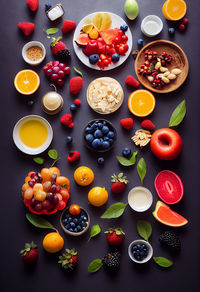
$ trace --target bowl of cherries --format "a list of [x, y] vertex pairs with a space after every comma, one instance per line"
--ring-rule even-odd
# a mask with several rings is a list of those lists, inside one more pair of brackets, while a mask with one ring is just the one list
[[31, 212], [40, 215], [44, 214], [48, 215], [56, 213], [58, 210], [62, 210], [65, 208], [70, 196], [69, 192], [69, 188], [70, 182], [68, 178], [60, 175], [60, 170], [56, 167], [48, 168], [43, 168], [40, 173], [32, 171], [28, 173], [25, 179], [25, 182], [22, 187], [22, 196], [24, 200], [24, 204], [28, 207]]

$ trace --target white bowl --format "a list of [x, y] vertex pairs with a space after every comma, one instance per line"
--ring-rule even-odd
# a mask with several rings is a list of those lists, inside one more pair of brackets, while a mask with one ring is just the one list
[[163, 23], [161, 19], [158, 16], [154, 15], [149, 15], [144, 18], [141, 24], [141, 30], [143, 33], [144, 34], [149, 37], [153, 37], [157, 35], [162, 31], [163, 27]]
[[[32, 41], [27, 43], [23, 46], [22, 51], [22, 56], [25, 62], [29, 64], [29, 65], [33, 65], [34, 66], [38, 65], [43, 61], [46, 56], [46, 50], [44, 46], [41, 42], [37, 41]], [[26, 52], [30, 47], [34, 47], [32, 46], [37, 46], [41, 48], [43, 52], [43, 57], [40, 59], [36, 61], [31, 61], [31, 60], [27, 58], [26, 53]]]
[[151, 207], [153, 201], [153, 197], [152, 194], [149, 189], [146, 188], [141, 186], [137, 186], [130, 190], [128, 196], [128, 203], [130, 207], [134, 210], [138, 212], [143, 212], [147, 210]]
[[[149, 242], [146, 241], [141, 239], [136, 239], [138, 240], [135, 240], [129, 244], [128, 250], [128, 254], [131, 260], [137, 263], [142, 264], [147, 262], [152, 258], [153, 254], [153, 249]], [[135, 244], [145, 244], [148, 248], [148, 253], [147, 257], [146, 257], [141, 261], [136, 260], [133, 255], [132, 249], [133, 245], [137, 245]]]
[[[13, 138], [14, 142], [18, 149], [27, 154], [34, 155], [39, 154], [45, 151], [49, 146], [50, 145], [53, 138], [53, 131], [51, 126], [47, 120], [40, 116], [36, 115], [30, 115], [24, 117], [17, 122], [13, 130]], [[21, 140], [19, 134], [20, 127], [26, 122], [30, 120], [37, 120], [41, 122], [46, 126], [48, 133], [48, 135], [46, 141], [40, 147], [34, 148], [29, 147], [24, 144]]]

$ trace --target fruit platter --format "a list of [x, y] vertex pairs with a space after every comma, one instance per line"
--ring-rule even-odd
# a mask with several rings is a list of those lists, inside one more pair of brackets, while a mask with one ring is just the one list
[[[185, 0], [154, 0], [148, 1], [136, 0], [96, 1], [89, 0], [65, 1], [28, 0], [17, 2], [12, 0], [2, 7], [6, 10], [2, 17], [5, 21], [11, 11], [10, 23], [4, 21], [3, 29], [8, 37], [7, 45], [2, 45], [2, 76], [2, 89], [4, 96], [2, 100], [2, 177], [6, 187], [3, 191], [1, 213], [3, 250], [2, 255], [3, 292], [19, 290], [41, 291], [45, 290], [52, 291], [65, 287], [70, 291], [102, 291], [132, 291], [137, 287], [141, 292], [151, 290], [152, 278], [156, 290], [158, 286], [164, 291], [196, 291], [198, 260], [198, 240], [195, 232], [198, 228], [199, 185], [198, 144], [199, 113], [198, 82], [199, 39], [195, 36], [199, 16], [195, 15], [196, 4], [191, 5]], [[6, 280], [12, 263], [12, 281]], [[187, 278], [181, 277], [188, 270]]]
[[78, 24], [74, 33], [73, 42], [74, 51], [79, 59], [81, 61], [87, 66], [94, 69], [103, 71], [110, 70], [119, 66], [125, 62], [131, 52], [132, 48], [132, 35], [128, 26], [122, 18], [117, 15], [113, 13], [107, 12], [95, 12], [83, 18]]

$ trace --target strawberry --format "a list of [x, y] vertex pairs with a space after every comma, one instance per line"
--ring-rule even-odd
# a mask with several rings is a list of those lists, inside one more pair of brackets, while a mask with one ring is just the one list
[[53, 38], [52, 37], [51, 47], [52, 53], [53, 55], [57, 55], [58, 53], [58, 51], [62, 51], [66, 49], [67, 48], [65, 44], [62, 42], [61, 41], [62, 37], [58, 37], [57, 39]]
[[120, 122], [121, 125], [124, 129], [129, 130], [133, 128], [133, 119], [131, 118], [124, 118], [126, 119], [122, 119]]
[[123, 176], [123, 173], [119, 173], [117, 177], [115, 174], [111, 176], [112, 179], [111, 180], [112, 184], [111, 189], [112, 192], [118, 194], [124, 191], [127, 183], [128, 183], [128, 179], [127, 181], [126, 176]]
[[61, 123], [65, 125], [69, 128], [73, 128], [74, 127], [73, 118], [71, 114], [66, 114], [62, 116], [60, 120]]
[[38, 8], [39, 6], [39, 0], [27, 0], [26, 3], [27, 1], [27, 5], [30, 10], [35, 12]]
[[134, 88], [138, 88], [140, 84], [133, 76], [129, 75], [126, 77], [125, 83], [130, 86]]
[[62, 31], [65, 35], [66, 34], [75, 29], [76, 27], [76, 23], [73, 21], [69, 20], [65, 20], [62, 27]]
[[71, 93], [75, 95], [79, 93], [81, 90], [83, 86], [83, 80], [82, 78], [78, 76], [79, 77], [75, 77], [71, 79], [69, 84], [70, 90]]
[[24, 34], [24, 35], [28, 36], [32, 34], [34, 31], [35, 25], [33, 23], [27, 22], [20, 22], [19, 24], [18, 22], [18, 27]]
[[80, 106], [81, 104], [81, 100], [79, 99], [75, 99], [73, 103], [77, 106]]
[[146, 129], [147, 130], [153, 131], [155, 129], [155, 125], [150, 121], [152, 120], [150, 120], [146, 119], [148, 120], [143, 120], [141, 124], [142, 128]]
[[63, 253], [60, 257], [59, 255], [59, 259], [58, 263], [60, 263], [64, 269], [69, 270], [74, 270], [78, 264], [79, 259], [78, 254], [78, 252], [74, 249], [68, 250], [70, 249], [65, 249], [66, 253]]
[[106, 235], [107, 242], [111, 245], [117, 246], [121, 245], [124, 241], [125, 237], [125, 234], [121, 228], [109, 228], [108, 230], [104, 232]]
[[68, 162], [72, 163], [73, 162], [79, 159], [80, 159], [80, 153], [77, 151], [70, 151], [67, 157]]
[[38, 259], [38, 253], [37, 246], [33, 241], [30, 243], [26, 243], [25, 245], [25, 249], [21, 250], [20, 253], [24, 262], [27, 264], [32, 264], [36, 263], [36, 262]]

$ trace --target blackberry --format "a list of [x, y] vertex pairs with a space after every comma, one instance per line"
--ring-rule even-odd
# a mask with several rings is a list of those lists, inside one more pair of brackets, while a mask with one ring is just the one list
[[111, 271], [117, 270], [119, 268], [120, 264], [120, 253], [118, 252], [111, 252], [113, 253], [108, 253], [107, 255], [103, 257], [102, 261], [105, 267], [106, 268]]
[[172, 250], [175, 251], [179, 251], [181, 248], [181, 242], [178, 236], [172, 231], [168, 231], [164, 232], [164, 233], [160, 235], [159, 240], [161, 243], [162, 244], [168, 247]]
[[66, 61], [70, 56], [70, 50], [69, 49], [65, 49], [63, 50], [59, 50], [57, 53], [58, 59], [61, 61]]

